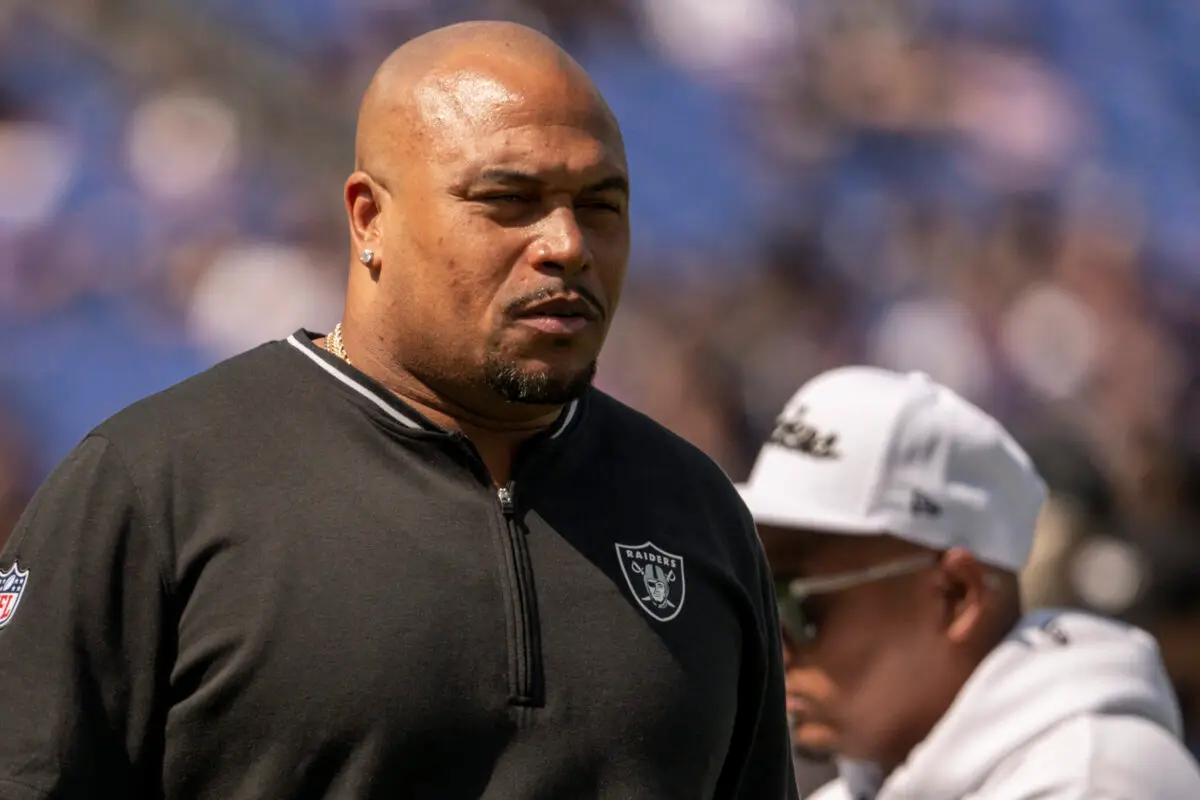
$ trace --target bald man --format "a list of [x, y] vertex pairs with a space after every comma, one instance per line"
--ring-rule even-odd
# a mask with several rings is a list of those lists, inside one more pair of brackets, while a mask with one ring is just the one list
[[0, 798], [245, 798], [779, 798], [793, 796], [778, 625], [769, 571], [747, 510], [721, 471], [698, 451], [589, 385], [619, 299], [629, 249], [628, 176], [618, 124], [585, 73], [550, 41], [522, 27], [492, 23], [455, 26], [413, 40], [388, 59], [370, 85], [361, 110], [355, 170], [344, 187], [352, 252], [344, 320], [325, 336], [303, 330], [249, 352], [118, 414], [91, 433], [44, 484], [0, 558]]

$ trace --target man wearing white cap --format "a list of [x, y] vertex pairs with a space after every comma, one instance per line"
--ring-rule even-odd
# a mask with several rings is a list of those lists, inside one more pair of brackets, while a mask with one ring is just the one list
[[1200, 798], [1200, 771], [1182, 745], [1179, 709], [1152, 637], [1139, 630], [1078, 611], [1043, 611], [1022, 615], [1016, 574], [1025, 566], [1046, 488], [1026, 454], [996, 420], [926, 376], [852, 366], [822, 374], [802, 387], [787, 405], [742, 491], [762, 535], [775, 577], [784, 632], [788, 706], [798, 750], [836, 757], [841, 776], [814, 795], [821, 800], [964, 800]]

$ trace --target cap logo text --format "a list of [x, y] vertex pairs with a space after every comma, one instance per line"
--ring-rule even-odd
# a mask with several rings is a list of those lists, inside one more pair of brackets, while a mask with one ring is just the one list
[[837, 433], [822, 433], [814, 426], [804, 420], [803, 416], [807, 411], [806, 407], [801, 406], [791, 415], [780, 416], [768, 442], [800, 452], [815, 458], [828, 459], [836, 459], [842, 457], [837, 445], [839, 437]]
[[928, 516], [933, 517], [938, 516], [942, 513], [942, 509], [941, 505], [927, 495], [918, 491], [913, 491], [910, 507], [910, 512], [916, 516]]

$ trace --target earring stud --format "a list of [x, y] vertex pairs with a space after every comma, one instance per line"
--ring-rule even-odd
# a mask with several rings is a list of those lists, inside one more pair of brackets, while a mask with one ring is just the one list
[[371, 266], [375, 258], [375, 254], [373, 250], [369, 249], [362, 249], [359, 254], [359, 259], [365, 266]]

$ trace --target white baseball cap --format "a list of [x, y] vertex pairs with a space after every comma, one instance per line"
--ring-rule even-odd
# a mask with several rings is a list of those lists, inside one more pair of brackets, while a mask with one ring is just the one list
[[983, 562], [1017, 573], [1025, 566], [1032, 545], [1036, 521], [1046, 495], [1046, 486], [1025, 452], [996, 420], [960, 396], [921, 373], [903, 374], [871, 367], [854, 366], [827, 371], [802, 386], [785, 407], [768, 442], [762, 447], [747, 483], [738, 487], [757, 524], [851, 535], [886, 534], [937, 550], [963, 546]]

